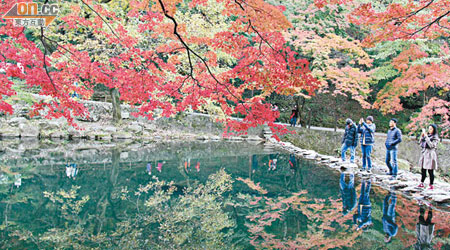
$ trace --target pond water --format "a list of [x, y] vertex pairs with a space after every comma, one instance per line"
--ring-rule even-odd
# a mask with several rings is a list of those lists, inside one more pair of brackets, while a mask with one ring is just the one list
[[437, 208], [422, 206], [395, 193], [386, 191], [372, 184], [370, 179], [363, 180], [348, 173], [340, 173], [267, 146], [244, 143], [217, 142], [153, 143], [126, 142], [102, 144], [94, 142], [45, 142], [12, 140], [0, 142], [0, 249], [7, 249], [382, 249], [450, 249], [450, 214]]

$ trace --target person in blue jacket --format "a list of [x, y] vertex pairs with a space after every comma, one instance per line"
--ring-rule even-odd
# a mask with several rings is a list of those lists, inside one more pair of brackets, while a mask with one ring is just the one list
[[353, 214], [353, 220], [356, 225], [356, 230], [358, 231], [362, 229], [364, 230], [366, 229], [373, 224], [372, 221], [371, 212], [372, 210], [370, 198], [371, 180], [369, 179], [362, 179], [361, 186], [361, 191], [360, 196], [358, 202], [357, 214]]
[[368, 116], [365, 123], [363, 118], [360, 119], [358, 127], [358, 131], [361, 135], [360, 139], [362, 155], [362, 167], [361, 171], [365, 171], [367, 165], [367, 169], [368, 173], [371, 173], [372, 166], [371, 155], [372, 150], [374, 142], [375, 142], [374, 137], [374, 135], [376, 128], [375, 124], [373, 122], [373, 118], [372, 116]]
[[350, 162], [354, 164], [355, 152], [358, 141], [358, 134], [356, 125], [353, 122], [350, 118], [347, 118], [346, 121], [345, 133], [342, 139], [341, 156], [342, 161], [345, 162], [346, 158], [346, 152], [349, 148], [350, 150], [350, 155], [351, 153]]
[[395, 222], [395, 210], [397, 198], [396, 194], [392, 192], [388, 192], [390, 193], [385, 197], [383, 205], [383, 218], [382, 216], [383, 229], [385, 233], [385, 237], [384, 242], [389, 243], [393, 237], [397, 234], [398, 230], [398, 226]]
[[392, 118], [389, 123], [390, 128], [387, 133], [387, 137], [385, 142], [386, 150], [386, 164], [389, 170], [389, 175], [393, 176], [390, 178], [394, 179], [397, 177], [398, 167], [397, 160], [398, 144], [401, 143], [402, 139], [402, 135], [401, 131], [397, 126], [397, 119], [393, 118]]

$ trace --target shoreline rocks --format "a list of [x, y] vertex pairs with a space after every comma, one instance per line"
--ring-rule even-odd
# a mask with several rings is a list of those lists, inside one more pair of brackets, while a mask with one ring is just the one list
[[450, 205], [450, 184], [435, 180], [434, 189], [432, 190], [417, 187], [420, 180], [420, 175], [403, 170], [399, 170], [397, 178], [393, 180], [386, 173], [385, 167], [375, 166], [373, 167], [372, 174], [363, 174], [359, 172], [359, 167], [357, 164], [344, 162], [337, 158], [332, 156], [324, 155], [318, 153], [312, 150], [306, 150], [298, 147], [289, 142], [278, 141], [273, 138], [269, 138], [267, 142], [274, 146], [306, 159], [313, 160], [318, 164], [323, 165], [342, 172], [353, 173], [363, 178], [371, 178], [375, 184], [389, 191], [393, 191], [401, 194], [408, 198], [420, 201], [430, 201], [436, 204], [443, 205]]

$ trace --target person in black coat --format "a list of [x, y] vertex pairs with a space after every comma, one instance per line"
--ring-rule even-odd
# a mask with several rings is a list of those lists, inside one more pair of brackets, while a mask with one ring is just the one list
[[295, 105], [292, 110], [290, 118], [290, 125], [291, 127], [295, 127], [296, 125], [299, 114], [299, 111], [297, 105]]
[[342, 139], [341, 155], [342, 161], [346, 161], [346, 152], [349, 148], [350, 150], [350, 155], [351, 153], [350, 162], [354, 163], [355, 156], [355, 152], [358, 141], [358, 133], [356, 125], [353, 122], [349, 117], [346, 121], [346, 126], [344, 135]]

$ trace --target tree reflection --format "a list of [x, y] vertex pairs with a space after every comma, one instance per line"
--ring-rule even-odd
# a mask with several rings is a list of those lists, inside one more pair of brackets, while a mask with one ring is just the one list
[[[378, 249], [383, 242], [384, 231], [381, 223], [392, 221], [398, 224], [397, 234], [388, 245], [381, 246], [391, 249], [401, 249], [414, 246], [418, 241], [416, 230], [418, 215], [414, 202], [379, 190], [370, 194], [374, 226], [363, 233], [352, 228], [352, 213], [358, 213], [354, 207], [357, 192], [368, 198], [370, 186], [367, 180], [360, 185], [355, 185], [353, 177], [334, 176], [335, 182], [326, 183], [322, 188], [310, 185], [295, 187], [303, 175], [295, 176], [303, 165], [294, 163], [293, 159], [280, 157], [277, 170], [267, 174], [267, 168], [261, 168], [254, 172], [252, 168], [257, 159], [245, 157], [245, 172], [230, 172], [237, 176], [236, 181], [223, 169], [209, 176], [205, 173], [213, 168], [202, 161], [202, 170], [197, 174], [193, 163], [192, 170], [195, 174], [189, 177], [185, 171], [185, 164], [182, 160], [175, 165], [165, 164], [161, 175], [157, 170], [150, 176], [143, 171], [147, 162], [142, 163], [138, 171], [122, 167], [120, 163], [120, 149], [112, 150], [112, 165], [105, 169], [87, 172], [85, 168], [75, 181], [66, 177], [65, 166], [61, 166], [60, 172], [38, 172], [30, 166], [15, 170], [1, 166], [3, 176], [0, 185], [0, 249], [223, 249], [227, 248], [234, 249]], [[445, 249], [449, 242], [450, 218], [448, 214], [433, 210], [434, 236], [429, 238], [433, 247]], [[178, 179], [168, 178], [166, 174], [179, 172], [187, 176]], [[14, 183], [16, 174], [21, 174], [22, 186], [15, 188]], [[256, 183], [250, 179], [242, 179], [250, 173], [262, 182]], [[318, 200], [321, 191], [335, 196]], [[338, 198], [340, 188], [349, 188], [342, 194], [342, 200]], [[317, 178], [314, 183], [321, 183], [324, 179]], [[333, 191], [327, 188], [333, 185], [337, 188]], [[423, 215], [423, 221], [428, 222], [428, 217]], [[286, 179], [290, 185], [282, 185]]]
[[[97, 204], [89, 203], [90, 199], [88, 195], [83, 196], [79, 194], [80, 186], [73, 186], [68, 189], [63, 188], [55, 192], [44, 191], [44, 198], [47, 202], [43, 212], [46, 216], [42, 225], [29, 225], [30, 221], [8, 222], [9, 226], [0, 228], [2, 235], [1, 245], [8, 248], [81, 249], [102, 249], [111, 248], [134, 249], [198, 249], [198, 245], [206, 249], [212, 249], [235, 248], [233, 241], [235, 222], [225, 210], [226, 193], [232, 189], [232, 178], [223, 169], [217, 173], [211, 175], [205, 183], [195, 183], [185, 188], [176, 186], [173, 182], [160, 181], [155, 176], [146, 186], [141, 186], [134, 192], [130, 192], [128, 187], [124, 186], [120, 189], [120, 193], [115, 193], [110, 197], [120, 199], [123, 203], [114, 205], [122, 209], [118, 220], [101, 213], [89, 213], [94, 208], [98, 208]], [[109, 180], [112, 184], [116, 182], [117, 175], [113, 166]]]
[[[264, 188], [248, 179], [237, 179], [244, 182], [252, 189], [258, 191], [258, 195], [241, 194], [238, 202], [233, 206], [244, 207], [247, 211], [247, 220], [246, 225], [251, 239], [250, 243], [256, 248], [281, 249], [305, 249], [316, 248], [325, 249], [336, 248], [353, 245], [359, 233], [351, 230], [351, 225], [344, 223], [349, 219], [339, 215], [340, 213], [338, 201], [332, 199], [326, 200], [320, 200], [306, 197], [308, 192], [304, 191], [293, 193], [289, 196], [268, 197], [267, 192]], [[292, 220], [293, 216], [302, 224], [307, 226], [306, 230], [296, 230], [295, 234], [291, 235], [269, 230], [276, 222]]]

